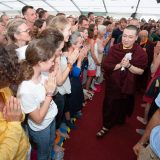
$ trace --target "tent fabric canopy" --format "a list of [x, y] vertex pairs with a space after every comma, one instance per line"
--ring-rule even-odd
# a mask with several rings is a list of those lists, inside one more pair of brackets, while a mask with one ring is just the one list
[[42, 8], [52, 13], [64, 12], [65, 13], [70, 14], [74, 14], [78, 15], [83, 14], [89, 12], [94, 12], [95, 14], [102, 15], [117, 15], [130, 15], [136, 11], [136, 9], [138, 2], [139, 1], [139, 4], [137, 10], [137, 15], [154, 15], [159, 16], [160, 7], [160, 3], [159, 3], [155, 0], [1, 0], [0, 3], [0, 10], [3, 14], [4, 11], [7, 14], [13, 13], [17, 14], [21, 13], [21, 10], [24, 5], [30, 5], [34, 7], [35, 9], [40, 8]]

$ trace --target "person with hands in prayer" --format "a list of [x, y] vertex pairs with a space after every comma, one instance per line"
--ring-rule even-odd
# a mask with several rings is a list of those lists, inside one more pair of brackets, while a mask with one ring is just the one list
[[54, 38], [49, 36], [50, 40], [46, 40], [45, 38], [33, 40], [28, 46], [26, 52], [26, 59], [21, 62], [21, 73], [20, 71], [21, 79], [21, 83], [18, 88], [17, 96], [22, 104], [22, 109], [24, 113], [28, 114], [28, 120], [27, 120], [30, 139], [37, 145], [37, 154], [38, 160], [51, 160], [51, 153], [54, 148], [55, 130], [55, 118], [57, 114], [57, 106], [54, 102], [52, 98], [54, 94], [57, 85], [56, 80], [56, 74], [58, 74], [54, 70], [46, 75], [42, 73], [48, 72], [54, 65], [56, 56], [55, 53], [60, 50], [61, 46], [63, 42], [63, 37], [58, 39], [57, 45], [52, 43]]
[[[106, 84], [105, 91], [105, 95], [103, 103], [103, 109], [102, 113], [103, 117], [103, 123], [101, 130], [95, 135], [98, 137], [102, 137], [114, 126], [118, 124], [124, 124], [127, 116], [131, 116], [133, 112], [134, 108], [134, 100], [136, 81], [136, 76], [142, 74], [147, 65], [147, 55], [145, 51], [137, 44], [135, 42], [138, 37], [138, 30], [136, 26], [130, 25], [124, 29], [122, 37], [122, 43], [117, 44], [112, 47], [111, 48], [108, 55], [105, 60], [103, 66], [105, 73]], [[131, 53], [131, 57], [130, 58], [126, 58], [127, 53], [128, 54]], [[124, 69], [121, 68], [123, 67]]]
[[17, 98], [13, 97], [13, 94], [11, 89], [9, 86], [12, 84], [17, 84], [18, 82], [18, 78], [19, 68], [18, 59], [13, 55], [15, 55], [14, 50], [7, 51], [5, 47], [6, 46], [0, 45], [0, 160], [26, 160], [29, 147], [29, 141], [21, 125], [21, 123], [24, 119], [24, 115], [22, 112], [20, 104]]

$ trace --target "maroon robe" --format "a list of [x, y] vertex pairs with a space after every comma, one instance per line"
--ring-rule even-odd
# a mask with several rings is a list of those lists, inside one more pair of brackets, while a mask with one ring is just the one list
[[105, 96], [103, 104], [103, 124], [106, 128], [110, 129], [114, 125], [118, 123], [124, 123], [127, 115], [130, 116], [132, 115], [134, 104], [134, 97], [136, 82], [136, 74], [134, 74], [127, 69], [124, 70], [126, 71], [121, 71], [121, 69], [116, 70], [114, 71], [115, 66], [124, 58], [125, 54], [131, 52], [132, 54], [132, 58], [129, 62], [134, 66], [143, 69], [145, 69], [147, 65], [147, 55], [145, 51], [137, 44], [133, 45], [132, 49], [126, 49], [124, 50], [122, 45], [121, 43], [115, 45], [110, 49], [109, 53], [104, 62], [103, 68], [104, 68], [105, 73], [106, 85], [106, 89]]

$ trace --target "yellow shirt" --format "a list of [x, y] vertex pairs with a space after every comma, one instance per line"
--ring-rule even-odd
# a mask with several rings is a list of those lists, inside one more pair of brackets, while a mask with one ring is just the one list
[[[16, 121], [12, 122], [7, 122], [3, 117], [3, 115], [1, 111], [0, 113], [0, 160], [26, 160], [27, 153], [29, 148], [29, 142], [28, 138], [25, 133], [21, 125], [21, 122]], [[4, 102], [6, 102], [12, 94], [12, 92], [9, 87], [5, 87], [5, 88], [0, 89], [0, 93], [2, 96], [4, 100]]]
[[0, 94], [1, 94], [3, 98], [5, 103], [8, 101], [8, 100], [13, 94], [10, 88], [9, 87], [5, 87], [0, 89]]
[[29, 148], [29, 142], [27, 136], [26, 136], [24, 131], [22, 127], [21, 126], [21, 122], [7, 122], [3, 117], [2, 112], [0, 112], [0, 160], [26, 160], [26, 156]]

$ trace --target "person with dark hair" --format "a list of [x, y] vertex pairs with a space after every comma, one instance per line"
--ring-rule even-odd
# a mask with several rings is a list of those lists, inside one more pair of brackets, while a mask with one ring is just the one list
[[40, 12], [44, 10], [43, 8], [40, 8], [36, 9], [37, 18], [40, 18], [38, 16]]
[[48, 12], [45, 10], [43, 10], [39, 12], [39, 19], [41, 19], [46, 20], [48, 17]]
[[81, 29], [79, 28], [84, 28], [88, 29], [89, 27], [89, 22], [87, 18], [85, 17], [83, 17], [79, 19], [78, 24], [78, 28]]
[[80, 15], [78, 18], [79, 21], [81, 18], [88, 18], [84, 15]]
[[46, 21], [42, 19], [37, 19], [34, 24], [32, 35], [34, 38], [38, 37], [38, 36], [46, 27]]
[[[58, 30], [54, 28], [47, 28], [41, 32], [37, 38], [40, 39], [44, 39], [50, 43], [54, 44], [55, 48], [58, 48], [60, 45], [62, 49], [64, 45], [64, 37], [62, 33]], [[61, 50], [58, 50], [55, 54], [57, 55], [55, 56], [60, 56], [61, 52]]]
[[[87, 76], [88, 76], [86, 84], [86, 90], [90, 90], [90, 87], [92, 87], [92, 89], [96, 89], [94, 88], [94, 83], [92, 83], [94, 78], [96, 76], [96, 72], [97, 66], [100, 66], [101, 65], [98, 59], [98, 46], [97, 41], [98, 29], [96, 25], [95, 24], [91, 24], [89, 25], [88, 34], [88, 42], [90, 49], [88, 56], [88, 67]], [[92, 84], [93, 84], [92, 86], [91, 84]]]
[[34, 9], [33, 6], [24, 6], [22, 9], [22, 15], [24, 16], [26, 13], [28, 9]]
[[138, 45], [134, 43], [138, 37], [138, 30], [136, 26], [130, 25], [124, 29], [122, 37], [122, 43], [117, 44], [112, 47], [109, 51], [109, 53], [104, 62], [103, 69], [104, 67], [106, 83], [105, 91], [105, 95], [103, 103], [103, 125], [101, 129], [97, 134], [97, 137], [102, 137], [106, 134], [107, 134], [110, 129], [117, 124], [124, 124], [127, 116], [131, 116], [133, 112], [134, 108], [134, 97], [135, 93], [136, 79], [137, 75], [142, 75], [144, 71], [144, 70], [147, 66], [147, 56], [146, 52]]
[[104, 39], [103, 43], [104, 47], [104, 56], [108, 55], [109, 50], [111, 41], [112, 33], [113, 28], [112, 23], [111, 21], [107, 21], [103, 22], [103, 26], [104, 24], [106, 27], [106, 31], [104, 35]]
[[[38, 160], [51, 160], [51, 153], [54, 147], [55, 129], [55, 117], [57, 113], [57, 107], [52, 98], [56, 88], [56, 73], [57, 75], [56, 69], [52, 69], [55, 63], [56, 52], [62, 49], [63, 39], [58, 41], [59, 46], [53, 45], [53, 37], [48, 37], [46, 38], [36, 39], [30, 42], [26, 50], [26, 59], [21, 62], [21, 68], [20, 72], [21, 82], [18, 89], [17, 96], [22, 104], [22, 108], [23, 112], [29, 115], [27, 121], [28, 125], [29, 135], [33, 142], [37, 144], [38, 156]], [[45, 72], [48, 73], [46, 76]]]
[[34, 23], [37, 18], [36, 12], [35, 11], [33, 7], [31, 6], [24, 6], [22, 9], [22, 13], [24, 17], [24, 18], [26, 21], [27, 26], [29, 27], [31, 31], [32, 31]]
[[[88, 42], [88, 29], [84, 28], [80, 28], [78, 31], [80, 32], [83, 39], [83, 43], [82, 45], [83, 49], [85, 47], [87, 47], [87, 54], [83, 61], [82, 66], [82, 73], [81, 73], [83, 78], [82, 81], [82, 85], [85, 85], [87, 80], [87, 76], [88, 62], [88, 53], [90, 49]], [[93, 94], [88, 91], [85, 89], [83, 89], [85, 98], [85, 100], [90, 99], [91, 101]]]
[[[10, 49], [6, 46], [0, 44], [0, 61], [1, 59], [0, 66], [0, 85], [3, 86], [3, 85], [6, 86], [10, 86], [10, 84], [18, 84], [19, 80], [18, 76], [20, 65], [19, 67], [18, 59], [16, 55], [15, 50], [14, 51], [11, 47]], [[9, 71], [9, 68], [13, 68], [11, 69]]]
[[111, 43], [110, 46], [113, 46], [113, 44], [117, 44], [118, 43], [120, 38], [121, 38], [121, 36], [123, 33], [123, 31], [127, 25], [127, 20], [125, 18], [121, 18], [119, 22], [119, 27], [113, 30], [112, 35]]
[[94, 14], [93, 12], [89, 12], [88, 15], [89, 24], [94, 24], [95, 23], [95, 19]]
[[[37, 19], [34, 24], [34, 26], [39, 27], [37, 28], [42, 28], [45, 21], [46, 20], [41, 19]], [[44, 29], [45, 29], [45, 28], [44, 27]]]
[[22, 113], [20, 104], [17, 98], [13, 97], [13, 95], [12, 90], [8, 87], [13, 84], [18, 84], [18, 78], [19, 68], [18, 59], [13, 55], [15, 55], [14, 50], [11, 50], [7, 51], [3, 45], [0, 45], [0, 136], [0, 159], [7, 160], [20, 159], [24, 160], [27, 158], [27, 154], [29, 147], [29, 143], [28, 139], [25, 134], [24, 131], [21, 126], [21, 122], [24, 120], [24, 116]]

